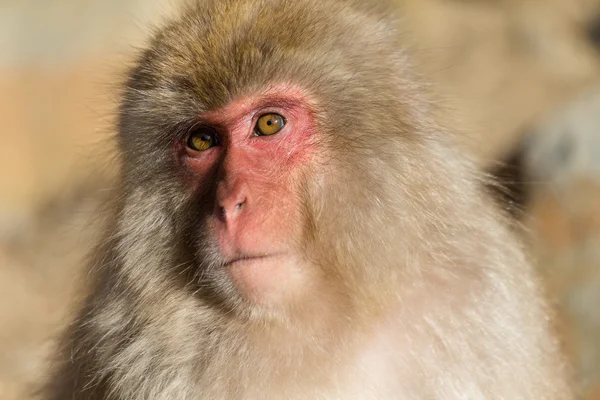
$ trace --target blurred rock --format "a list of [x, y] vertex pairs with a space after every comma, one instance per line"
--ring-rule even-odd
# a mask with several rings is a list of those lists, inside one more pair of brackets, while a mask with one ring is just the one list
[[[570, 183], [574, 177], [587, 176], [600, 182], [600, 85], [579, 95], [568, 107], [556, 111], [549, 117], [543, 120], [535, 127], [535, 131], [526, 138], [526, 146], [528, 154], [526, 167], [533, 180], [546, 184], [557, 186]], [[562, 190], [560, 192], [571, 194]]]
[[575, 360], [581, 391], [588, 392], [600, 384], [600, 294], [600, 87], [578, 98], [568, 107], [553, 114], [538, 124], [525, 143], [525, 162], [532, 194], [529, 222], [534, 238], [534, 249], [538, 259], [538, 264], [548, 283], [550, 292], [556, 299], [565, 324], [564, 328]]

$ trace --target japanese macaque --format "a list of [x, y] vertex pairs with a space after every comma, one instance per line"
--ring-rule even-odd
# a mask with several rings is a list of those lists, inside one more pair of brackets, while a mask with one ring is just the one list
[[160, 30], [139, 58], [124, 87], [117, 135], [123, 159], [121, 190], [112, 225], [90, 268], [94, 283], [82, 311], [70, 329], [44, 397], [49, 400], [84, 399], [136, 400], [160, 399], [571, 399], [565, 370], [538, 284], [518, 242], [486, 193], [478, 172], [453, 145], [452, 134], [436, 121], [436, 113], [413, 67], [393, 14], [357, 1], [307, 0], [217, 0], [198, 3]]

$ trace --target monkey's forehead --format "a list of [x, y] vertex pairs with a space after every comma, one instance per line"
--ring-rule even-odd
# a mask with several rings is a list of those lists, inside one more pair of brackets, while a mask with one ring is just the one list
[[346, 91], [352, 83], [383, 77], [386, 72], [393, 73], [398, 53], [396, 42], [397, 35], [391, 22], [372, 14], [361, 11], [347, 1], [317, 0], [274, 1], [260, 0], [220, 0], [202, 2], [186, 11], [178, 18], [170, 22], [158, 33], [142, 56], [129, 82], [129, 87], [135, 90], [159, 88], [165, 92], [169, 90], [187, 93], [207, 109], [218, 108], [237, 96], [270, 84], [293, 81], [319, 94], [326, 88], [333, 90], [343, 85]]

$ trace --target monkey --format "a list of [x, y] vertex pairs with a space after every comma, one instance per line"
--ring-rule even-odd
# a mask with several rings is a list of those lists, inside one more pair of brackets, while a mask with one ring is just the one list
[[91, 290], [60, 345], [48, 382], [41, 391], [43, 399], [139, 400], [156, 399], [572, 399], [567, 369], [551, 326], [551, 314], [524, 248], [513, 234], [507, 219], [488, 197], [480, 171], [454, 143], [455, 134], [436, 113], [436, 102], [413, 60], [394, 11], [354, 0], [205, 0], [189, 6], [158, 29], [129, 72], [123, 88], [117, 123], [117, 139], [122, 164], [119, 188], [109, 228], [90, 261]]

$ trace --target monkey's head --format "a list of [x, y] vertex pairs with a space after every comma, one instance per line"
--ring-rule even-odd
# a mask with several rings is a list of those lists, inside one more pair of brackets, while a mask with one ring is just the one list
[[119, 118], [119, 138], [124, 157], [124, 197], [120, 230], [123, 241], [121, 249], [141, 287], [161, 284], [178, 285], [216, 308], [243, 314], [288, 316], [304, 310], [316, 310], [335, 301], [335, 307], [352, 310], [357, 302], [374, 301], [374, 293], [387, 287], [381, 283], [399, 278], [403, 271], [403, 257], [410, 257], [410, 248], [429, 231], [419, 217], [443, 209], [437, 176], [444, 174], [445, 152], [441, 152], [426, 116], [427, 111], [400, 45], [393, 23], [380, 13], [360, 11], [348, 2], [316, 1], [308, 7], [300, 1], [267, 1], [221, 0], [203, 2], [182, 19], [161, 29], [133, 69], [125, 88]]

